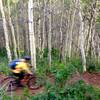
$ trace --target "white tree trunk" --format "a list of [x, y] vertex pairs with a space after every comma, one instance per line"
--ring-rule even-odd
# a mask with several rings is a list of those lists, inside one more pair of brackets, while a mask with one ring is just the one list
[[45, 17], [45, 11], [46, 7], [45, 9], [46, 5], [46, 0], [44, 0], [43, 3], [44, 3], [43, 16], [43, 28], [42, 39], [43, 39], [42, 42], [42, 56], [43, 56], [45, 45], [45, 33], [46, 35], [45, 30], [45, 20], [46, 22]]
[[64, 54], [65, 54], [64, 57], [64, 61], [66, 65], [66, 59], [68, 55], [68, 45], [69, 47], [68, 42], [69, 42], [68, 35], [70, 27], [70, 13], [71, 7], [67, 13], [68, 17], [66, 23], [67, 28], [65, 41]]
[[5, 38], [6, 45], [7, 55], [10, 62], [12, 60], [11, 53], [10, 49], [9, 44], [8, 31], [7, 24], [4, 11], [3, 4], [2, 0], [0, 0], [0, 8], [3, 20], [3, 25]]
[[17, 47], [18, 53], [18, 57], [21, 57], [20, 50], [20, 35], [18, 22], [18, 15], [16, 13], [16, 27], [17, 39]]
[[71, 22], [70, 30], [69, 37], [70, 35], [69, 39], [70, 37], [69, 42], [69, 48], [68, 57], [71, 58], [72, 46], [72, 39], [73, 31], [75, 20], [76, 8], [78, 1], [79, 0], [74, 0], [75, 5], [74, 3], [74, 10], [72, 7], [73, 12], [72, 16], [70, 17], [72, 17]]
[[33, 65], [35, 70], [36, 70], [36, 52], [35, 41], [34, 28], [33, 15], [33, 0], [29, 0], [28, 5], [28, 10], [29, 24], [29, 32], [30, 44], [31, 58], [32, 67]]
[[50, 2], [50, 6], [49, 4], [50, 8], [49, 21], [49, 27], [48, 40], [48, 56], [49, 66], [51, 66], [51, 35], [52, 37], [51, 28], [51, 0], [48, 2]]
[[41, 17], [40, 12], [41, 14], [40, 9], [40, 0], [38, 0], [39, 13], [39, 14], [38, 18], [39, 16], [38, 24], [38, 46], [40, 54], [41, 57], [41, 40], [42, 42], [41, 37]]
[[100, 37], [98, 32], [97, 34], [97, 38], [96, 38], [98, 42], [97, 48], [97, 52], [98, 56], [97, 54], [98, 62], [100, 62]]
[[[63, 29], [62, 31], [63, 23], [63, 18], [64, 14], [62, 10], [61, 12], [61, 16], [60, 25], [60, 61], [63, 61], [64, 59], [64, 48], [63, 43], [64, 45], [63, 40]], [[62, 3], [62, 7], [64, 8], [64, 0], [59, 1]]]
[[[91, 52], [91, 55], [88, 56], [95, 56], [95, 52], [94, 43], [94, 39], [93, 39], [95, 34], [95, 30], [96, 16], [96, 6], [97, 0], [94, 0], [92, 4], [91, 5], [91, 10], [90, 14], [91, 16], [89, 21], [89, 25], [88, 36], [87, 46], [86, 50], [87, 48], [86, 55], [87, 57], [88, 55], [88, 53]], [[91, 51], [90, 49], [91, 47]]]
[[79, 31], [80, 37], [80, 50], [82, 58], [83, 68], [84, 73], [86, 70], [86, 60], [84, 46], [84, 24], [82, 16], [81, 5], [80, 4], [80, 0], [79, 1], [79, 10], [80, 24], [80, 33]]
[[14, 55], [16, 59], [18, 57], [17, 52], [17, 45], [16, 41], [14, 28], [12, 23], [11, 16], [10, 4], [9, 3], [10, 3], [9, 0], [8, 0], [8, 11], [9, 15], [8, 13], [9, 20], [9, 24], [11, 29], [13, 39], [14, 49]]

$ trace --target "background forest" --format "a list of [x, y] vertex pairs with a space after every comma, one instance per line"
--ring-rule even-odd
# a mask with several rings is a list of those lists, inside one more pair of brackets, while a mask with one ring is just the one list
[[[100, 0], [0, 0], [0, 70], [4, 70], [5, 74], [9, 74], [8, 63], [12, 60], [16, 58], [21, 58], [27, 55], [31, 55], [31, 63], [33, 67], [32, 70], [36, 71], [37, 75], [43, 76], [46, 79], [48, 74], [53, 74], [55, 78], [55, 83], [53, 86], [47, 79], [45, 85], [45, 91], [37, 96], [32, 96], [26, 92], [26, 100], [42, 100], [41, 97], [44, 100], [100, 100], [100, 88], [92, 87], [91, 85], [87, 85], [84, 81], [79, 81], [72, 85], [66, 84], [66, 80], [68, 80], [73, 74], [77, 73], [81, 74], [85, 72], [93, 73], [100, 73]], [[4, 95], [2, 100], [6, 100], [6, 96]], [[10, 97], [7, 96], [8, 100], [11, 100]], [[23, 96], [17, 100], [22, 100]]]

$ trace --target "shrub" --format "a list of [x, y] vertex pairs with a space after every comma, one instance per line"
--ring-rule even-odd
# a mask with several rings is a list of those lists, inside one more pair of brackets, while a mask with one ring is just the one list
[[65, 99], [70, 100], [99, 100], [100, 94], [100, 92], [96, 92], [92, 86], [86, 85], [83, 81], [80, 81], [76, 82], [74, 85], [70, 86], [72, 85], [68, 85], [66, 84], [64, 88], [61, 88], [54, 85], [50, 85], [49, 83], [49, 86], [45, 92], [40, 94], [34, 96], [34, 98], [33, 96], [31, 100], [67, 100]]

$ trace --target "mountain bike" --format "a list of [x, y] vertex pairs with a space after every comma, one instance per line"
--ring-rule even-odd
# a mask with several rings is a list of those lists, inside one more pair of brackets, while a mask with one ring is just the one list
[[[29, 89], [34, 89], [32, 90], [40, 88], [44, 83], [44, 79], [42, 77], [38, 77], [35, 75], [25, 74], [24, 77], [20, 82], [20, 84], [22, 84], [24, 86], [28, 86]], [[1, 90], [6, 91], [13, 91], [17, 89], [18, 87], [18, 83], [16, 82], [17, 78], [12, 76], [8, 76], [1, 74], [0, 75], [0, 76], [4, 76], [2, 80], [0, 80], [0, 92]], [[41, 83], [42, 80], [42, 85]]]

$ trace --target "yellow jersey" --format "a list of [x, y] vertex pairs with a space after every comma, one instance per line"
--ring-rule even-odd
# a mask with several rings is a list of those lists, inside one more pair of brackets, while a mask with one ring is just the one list
[[23, 72], [23, 71], [28, 73], [31, 74], [30, 67], [28, 64], [28, 63], [23, 62], [19, 62], [18, 65], [16, 65], [15, 69], [12, 70], [13, 73], [19, 73]]

